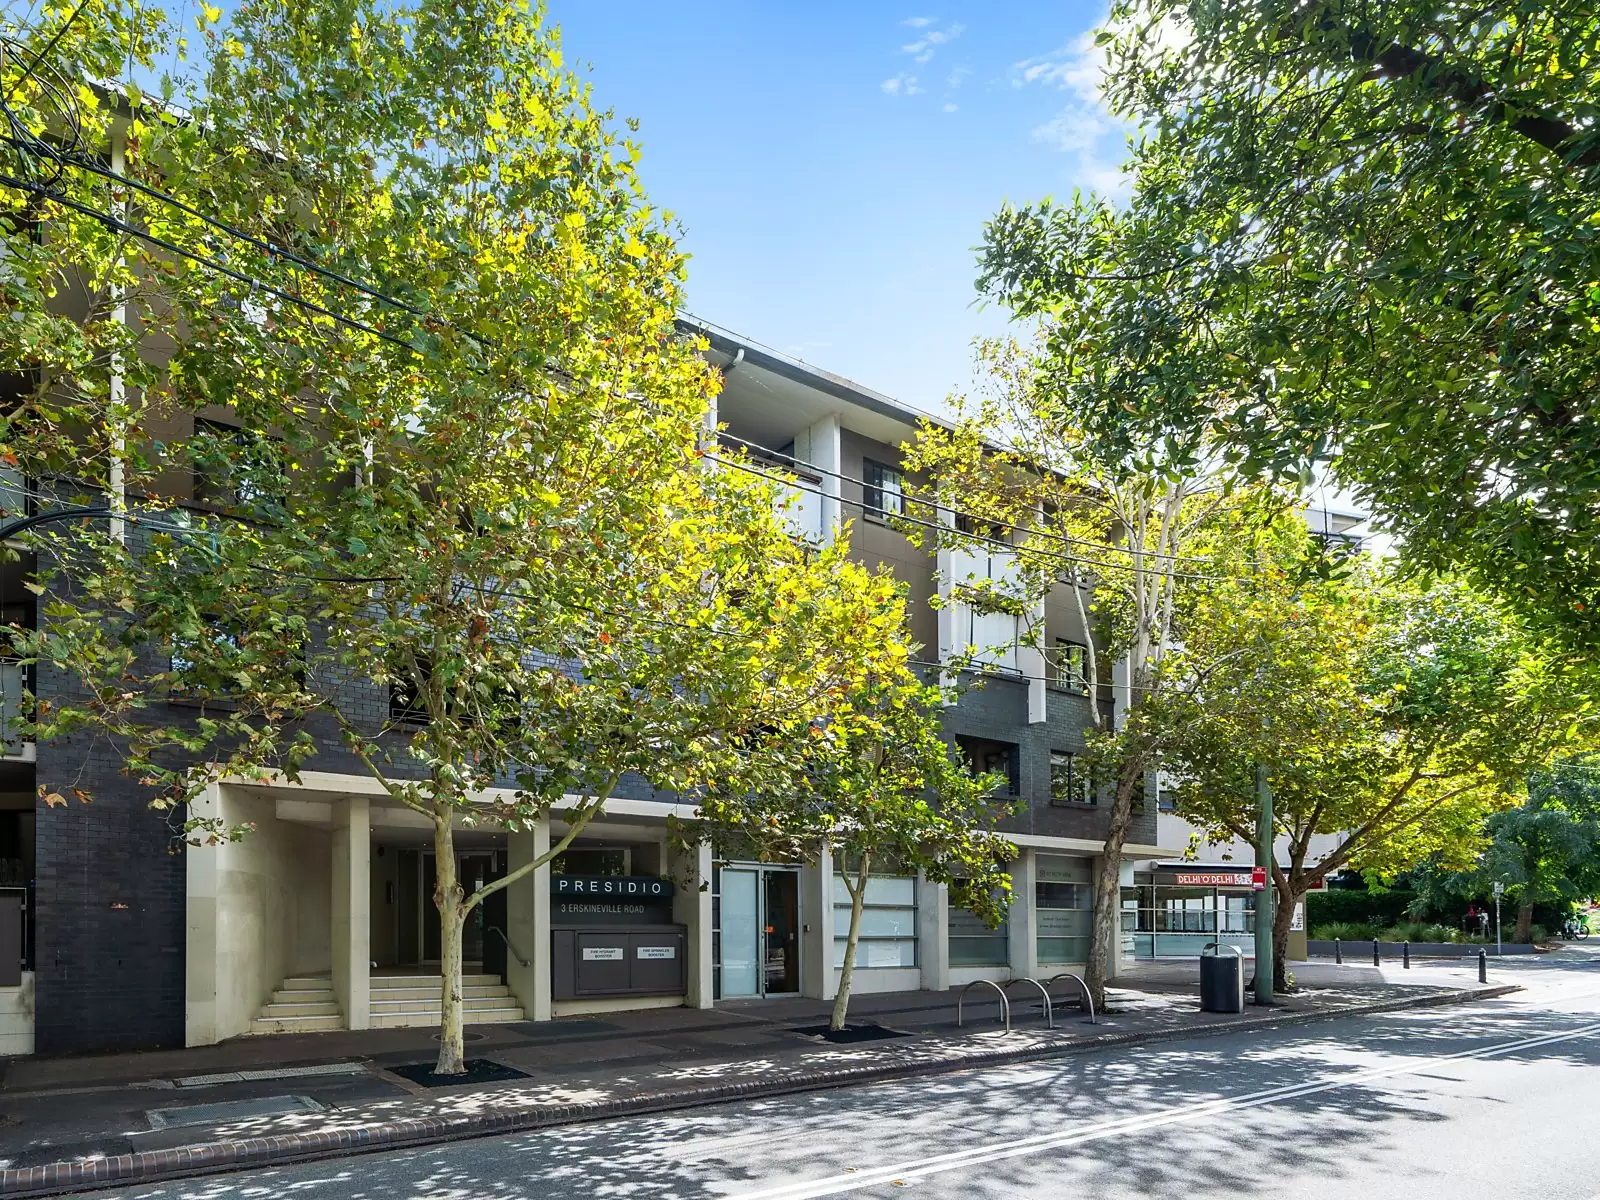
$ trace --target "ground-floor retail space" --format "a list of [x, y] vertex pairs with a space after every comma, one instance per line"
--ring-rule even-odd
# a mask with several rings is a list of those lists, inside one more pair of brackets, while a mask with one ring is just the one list
[[[1237, 947], [1246, 958], [1254, 958], [1258, 895], [1252, 864], [1154, 861], [1135, 865], [1131, 886], [1122, 887], [1122, 924], [1125, 952], [1140, 960], [1197, 958], [1205, 946], [1215, 943]], [[1291, 954], [1298, 944], [1303, 959], [1304, 923], [1303, 908], [1297, 908], [1291, 934]]]
[[[708, 847], [676, 848], [668, 841], [669, 804], [615, 800], [554, 859], [489, 895], [473, 912], [464, 931], [464, 1004], [467, 1023], [549, 1019], [663, 1006], [714, 1007], [719, 1001], [787, 997], [833, 998], [846, 952], [851, 902], [830, 861], [780, 864], [714, 860]], [[191, 1046], [253, 1033], [437, 1024], [441, 933], [433, 894], [439, 868], [428, 821], [345, 777], [323, 777], [297, 787], [220, 783], [207, 793], [208, 816], [252, 827], [242, 839], [188, 851], [185, 1036]], [[952, 902], [949, 887], [914, 875], [875, 875], [868, 884], [852, 985], [858, 994], [947, 989], [981, 979], [1044, 978], [1083, 967], [1088, 951], [1093, 884], [1100, 865], [1091, 845], [1052, 845], [1038, 838], [1012, 861], [1013, 895], [1007, 919], [993, 930]], [[570, 832], [559, 812], [522, 832], [477, 825], [456, 830], [457, 873], [470, 894], [536, 860]], [[1132, 886], [1131, 863], [1118, 872]]]

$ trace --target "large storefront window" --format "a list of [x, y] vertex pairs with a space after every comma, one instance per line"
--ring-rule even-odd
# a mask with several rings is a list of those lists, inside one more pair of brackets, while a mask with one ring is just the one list
[[[870, 877], [866, 888], [855, 962], [856, 968], [917, 967], [916, 940], [916, 879], [912, 877]], [[843, 880], [836, 875], [832, 877], [834, 909], [834, 966], [843, 967], [847, 947], [851, 908], [851, 898]]]
[[1087, 859], [1041, 854], [1035, 858], [1035, 890], [1037, 957], [1040, 964], [1074, 964], [1088, 961], [1092, 914], [1091, 865]]
[[950, 905], [948, 913], [948, 962], [951, 967], [1005, 966], [1009, 964], [1009, 929], [1007, 920], [1003, 920], [992, 930], [976, 915], [961, 905], [958, 884], [950, 889]]
[[1161, 876], [1143, 871], [1135, 876], [1135, 887], [1122, 890], [1123, 935], [1133, 937], [1136, 958], [1191, 957], [1199, 954], [1202, 947], [1212, 941], [1236, 945], [1247, 951], [1253, 946], [1255, 895], [1247, 886], [1207, 886], [1177, 885], [1155, 882]]

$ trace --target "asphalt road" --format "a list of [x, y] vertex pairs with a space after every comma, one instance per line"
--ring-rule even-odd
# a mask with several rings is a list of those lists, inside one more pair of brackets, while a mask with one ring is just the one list
[[94, 1194], [155, 1200], [413, 1200], [611, 1200], [810, 1200], [815, 1197], [1075, 1198], [1378, 1198], [1382, 1200], [1600, 1200], [1600, 1141], [1590, 1133], [1600, 1093], [1600, 954], [1572, 951], [1537, 961], [1497, 965], [1496, 976], [1526, 985], [1525, 993], [1477, 1004], [1078, 1055], [1048, 1062], [450, 1144], [446, 1146]]

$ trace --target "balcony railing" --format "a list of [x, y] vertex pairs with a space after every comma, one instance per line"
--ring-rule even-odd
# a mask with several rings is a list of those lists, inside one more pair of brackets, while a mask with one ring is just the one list
[[22, 738], [16, 731], [16, 726], [22, 719], [22, 704], [24, 692], [31, 686], [31, 669], [15, 662], [0, 660], [0, 758], [32, 760], [34, 753], [33, 741]]

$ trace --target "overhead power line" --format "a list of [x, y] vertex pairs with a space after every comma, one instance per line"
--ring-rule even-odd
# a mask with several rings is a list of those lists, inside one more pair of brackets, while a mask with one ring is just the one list
[[[707, 455], [712, 459], [727, 466], [753, 474], [791, 488], [850, 505], [865, 511], [874, 511], [862, 501], [836, 496], [788, 477], [765, 471], [736, 459]], [[1039, 557], [1102, 569], [1143, 574], [1148, 570], [1116, 563], [1103, 563], [1096, 560], [1045, 550], [1034, 550], [1029, 553]], [[947, 535], [953, 532], [949, 526], [902, 514], [894, 514], [891, 519], [930, 529]], [[1176, 579], [1213, 582], [1242, 581], [1244, 577], [1232, 575], [1203, 575], [1173, 571], [1171, 575]], [[1013, 554], [1017, 552], [1017, 546], [996, 538], [975, 534], [960, 534], [963, 538], [992, 546]]]
[[[1141, 554], [1145, 557], [1163, 560], [1207, 563], [1213, 561], [1214, 556], [1174, 555], [1151, 550], [1137, 551], [1129, 547], [1076, 539], [1049, 531], [1016, 526], [1026, 534], [1069, 545], [1103, 550], [1131, 555]], [[718, 436], [747, 448], [778, 458], [788, 458], [799, 468], [860, 486], [864, 489], [878, 487], [861, 479], [799, 460], [766, 446], [722, 431]], [[927, 508], [952, 508], [956, 506], [934, 499], [928, 499], [924, 493], [909, 492], [902, 489], [901, 496]], [[1256, 560], [1246, 560], [1251, 565], [1259, 565]]]

